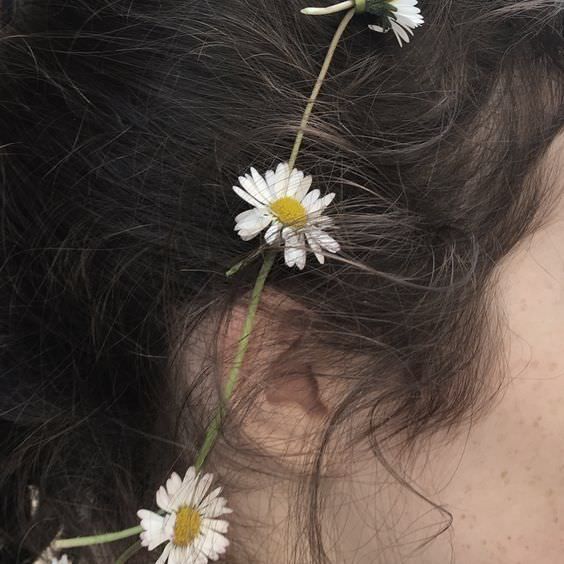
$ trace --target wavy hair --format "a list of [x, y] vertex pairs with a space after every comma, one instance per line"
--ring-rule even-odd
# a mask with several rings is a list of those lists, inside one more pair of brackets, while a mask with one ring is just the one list
[[[223, 272], [250, 249], [233, 234], [233, 217], [242, 204], [231, 190], [234, 179], [252, 165], [263, 171], [286, 159], [312, 85], [336, 25], [334, 19], [301, 17], [302, 0], [128, 1], [28, 0], [3, 29], [0, 40], [0, 265], [0, 550], [2, 562], [33, 562], [61, 529], [67, 537], [129, 527], [138, 507], [173, 465], [193, 458], [203, 437], [207, 409], [187, 391], [183, 411], [175, 415], [177, 424], [164, 425], [162, 391], [168, 385], [175, 342], [188, 338], [212, 309], [226, 312], [249, 290], [257, 271], [251, 266], [227, 284]], [[563, 13], [560, 3], [544, 0], [421, 0], [426, 22], [409, 45], [400, 50], [389, 36], [368, 32], [364, 15], [353, 20], [336, 55], [307, 131], [298, 166], [312, 173], [318, 187], [337, 192], [337, 226], [343, 254], [322, 268], [310, 266], [302, 274], [278, 264], [269, 284], [314, 312], [317, 322], [309, 339], [350, 356], [362, 352], [362, 364], [347, 377], [348, 391], [328, 423], [325, 441], [358, 412], [370, 414], [357, 436], [369, 436], [376, 456], [385, 461], [381, 447], [395, 436], [408, 446], [441, 429], [455, 427], [487, 406], [499, 387], [493, 375], [500, 331], [492, 300], [496, 267], [521, 239], [541, 224], [551, 201], [549, 174], [539, 166], [564, 119]], [[310, 476], [305, 517], [312, 563], [329, 562], [322, 542], [319, 475]], [[77, 552], [82, 561], [107, 562], [124, 549], [121, 544]], [[237, 547], [227, 556], [229, 562], [247, 561]], [[30, 487], [38, 493], [38, 508], [30, 509]], [[332, 452], [321, 447], [317, 469]], [[178, 330], [178, 311], [186, 317], [181, 336]]]

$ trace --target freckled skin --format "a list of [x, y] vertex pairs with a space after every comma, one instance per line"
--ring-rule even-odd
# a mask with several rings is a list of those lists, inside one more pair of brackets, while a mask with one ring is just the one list
[[[484, 378], [504, 382], [503, 391], [490, 411], [473, 420], [472, 427], [460, 428], [448, 435], [435, 435], [416, 452], [407, 469], [419, 491], [447, 509], [454, 519], [452, 528], [418, 550], [414, 550], [448, 524], [448, 517], [435, 510], [426, 502], [400, 488], [378, 464], [368, 449], [363, 459], [341, 449], [329, 452], [343, 452], [344, 462], [333, 485], [327, 478], [323, 485], [331, 495], [323, 496], [335, 521], [325, 524], [330, 534], [325, 546], [342, 551], [328, 556], [339, 564], [540, 564], [560, 564], [564, 561], [564, 322], [564, 203], [560, 201], [553, 221], [520, 246], [500, 267], [496, 280], [494, 314], [499, 313], [504, 324], [499, 359], [499, 373], [483, 374]], [[286, 504], [288, 491], [261, 493], [254, 479], [246, 492], [232, 496], [242, 523], [254, 519], [260, 524], [269, 523], [273, 532], [282, 530], [278, 523], [294, 522]], [[273, 419], [292, 400], [296, 413], [316, 410], [316, 390], [301, 372], [295, 382], [289, 379], [287, 388], [268, 391], [266, 404], [270, 406], [262, 423], [269, 439], [286, 426], [301, 423], [299, 418], [290, 416], [270, 427]], [[288, 546], [287, 538], [271, 536], [269, 546], [256, 546], [260, 561], [276, 564], [284, 561]], [[564, 134], [548, 158], [564, 160]], [[559, 192], [564, 195], [564, 165], [563, 161]], [[233, 526], [234, 539], [239, 534], [236, 521]], [[303, 427], [309, 429], [312, 419], [308, 418]], [[393, 452], [388, 459], [394, 461]]]
[[[554, 220], [518, 248], [500, 267], [496, 306], [506, 319], [501, 365], [505, 379], [504, 391], [497, 404], [476, 422], [468, 434], [463, 433], [453, 441], [444, 436], [443, 447], [439, 437], [432, 440], [432, 460], [422, 463], [418, 483], [423, 484], [433, 500], [442, 502], [454, 516], [454, 536], [446, 534], [408, 562], [415, 564], [450, 564], [454, 547], [454, 562], [462, 564], [557, 564], [564, 562], [564, 483], [564, 305], [564, 197], [554, 211]], [[558, 192], [564, 195], [564, 134], [555, 143], [553, 150], [562, 164]]]

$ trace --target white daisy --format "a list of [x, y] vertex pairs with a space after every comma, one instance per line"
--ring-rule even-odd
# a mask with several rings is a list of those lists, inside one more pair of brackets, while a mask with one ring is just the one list
[[244, 241], [250, 240], [266, 229], [265, 240], [268, 245], [283, 243], [286, 264], [290, 267], [297, 266], [300, 270], [305, 267], [307, 244], [320, 263], [324, 263], [325, 259], [324, 251], [337, 254], [341, 246], [324, 229], [332, 226], [332, 220], [322, 214], [335, 197], [335, 193], [329, 193], [321, 198], [319, 189], [310, 190], [313, 178], [296, 169], [290, 172], [288, 163], [279, 163], [275, 172], [269, 169], [263, 177], [253, 167], [250, 174], [239, 177], [240, 186], [232, 187], [236, 194], [254, 207], [240, 214], [235, 218], [236, 222], [235, 230]]
[[168, 559], [169, 564], [205, 564], [210, 560], [217, 560], [227, 549], [229, 542], [224, 535], [228, 529], [228, 522], [216, 518], [233, 511], [226, 507], [226, 500], [220, 496], [221, 486], [207, 494], [213, 478], [212, 474], [198, 474], [194, 467], [190, 467], [183, 480], [174, 472], [164, 485], [156, 492], [156, 504], [166, 514], [162, 515], [146, 510], [139, 510], [137, 514], [141, 521], [141, 525], [144, 530], [140, 535], [141, 543], [151, 551], [163, 543], [168, 542], [156, 564], [165, 564]]
[[325, 8], [305, 8], [300, 11], [307, 15], [326, 15], [356, 8], [358, 14], [367, 13], [379, 17], [382, 25], [369, 25], [369, 29], [380, 32], [387, 32], [391, 29], [402, 47], [402, 41], [409, 43], [412, 30], [424, 23], [418, 4], [418, 0], [346, 0]]
[[370, 29], [380, 32], [386, 32], [391, 29], [399, 42], [400, 48], [402, 45], [402, 40], [406, 43], [410, 43], [410, 34], [413, 35], [413, 29], [424, 23], [418, 4], [418, 0], [384, 0], [383, 4], [381, 17], [383, 21], [383, 25], [369, 25]]
[[66, 554], [64, 554], [60, 559], [54, 558], [52, 558], [51, 563], [52, 564], [71, 564], [71, 562], [68, 558]]

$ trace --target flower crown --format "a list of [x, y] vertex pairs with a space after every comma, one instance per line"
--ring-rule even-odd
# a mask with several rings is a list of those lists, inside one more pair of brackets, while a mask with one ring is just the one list
[[[222, 517], [232, 512], [218, 487], [209, 492], [214, 475], [200, 472], [217, 437], [224, 414], [224, 403], [230, 399], [247, 351], [258, 305], [267, 279], [277, 257], [277, 250], [282, 248], [286, 266], [304, 269], [308, 251], [312, 252], [321, 265], [325, 262], [327, 254], [336, 255], [341, 249], [339, 242], [330, 234], [336, 226], [327, 211], [335, 197], [335, 192], [322, 196], [319, 188], [312, 189], [313, 179], [295, 167], [305, 130], [339, 42], [348, 25], [356, 14], [368, 14], [378, 22], [367, 25], [369, 29], [382, 33], [393, 32], [400, 46], [409, 42], [414, 30], [424, 22], [417, 0], [347, 0], [328, 7], [309, 7], [300, 11], [306, 15], [320, 16], [344, 12], [327, 52], [324, 62], [304, 112], [288, 162], [282, 162], [262, 175], [254, 168], [239, 178], [232, 190], [252, 208], [238, 214], [235, 219], [235, 231], [243, 241], [250, 241], [263, 232], [267, 251], [262, 247], [227, 271], [227, 276], [232, 276], [257, 256], [263, 254], [263, 263], [255, 284], [235, 359], [231, 367], [221, 403], [209, 427], [195, 464], [188, 469], [183, 478], [174, 472], [155, 494], [158, 512], [142, 509], [137, 512], [141, 525], [123, 531], [73, 539], [57, 539], [49, 550], [58, 553], [65, 549], [112, 542], [139, 535], [140, 540], [128, 548], [114, 564], [125, 564], [142, 546], [151, 551], [166, 544], [156, 563], [206, 564], [210, 560], [216, 560], [227, 551], [229, 542], [226, 536], [229, 524]], [[71, 564], [66, 554], [59, 559], [52, 557], [51, 564]]]

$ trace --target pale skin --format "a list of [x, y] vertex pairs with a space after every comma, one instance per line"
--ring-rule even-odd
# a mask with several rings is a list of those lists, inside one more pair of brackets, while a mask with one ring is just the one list
[[[449, 510], [454, 518], [452, 527], [427, 546], [416, 551], [417, 545], [440, 530], [447, 517], [395, 483], [362, 444], [351, 452], [345, 435], [336, 447], [343, 457], [326, 470], [331, 477], [324, 480], [326, 505], [324, 516], [326, 549], [337, 564], [412, 564], [555, 564], [562, 561], [564, 550], [564, 472], [564, 345], [564, 198], [556, 202], [544, 227], [525, 240], [499, 266], [495, 306], [502, 315], [503, 348], [498, 359], [504, 386], [494, 406], [471, 425], [465, 424], [449, 435], [437, 435], [422, 446], [406, 468], [420, 491]], [[229, 536], [245, 547], [251, 560], [272, 564], [286, 564], [292, 555], [305, 564], [303, 529], [291, 500], [300, 495], [299, 484], [284, 479], [284, 465], [295, 469], [309, 460], [304, 452], [315, 449], [316, 433], [332, 400], [331, 392], [320, 382], [311, 380], [310, 369], [295, 352], [302, 335], [287, 330], [259, 312], [258, 327], [232, 401], [242, 398], [261, 367], [274, 371], [274, 366], [292, 367], [276, 388], [265, 391], [240, 428], [250, 443], [281, 460], [268, 468], [274, 475], [262, 476], [251, 471], [237, 472], [237, 491], [229, 499], [235, 511]], [[564, 194], [564, 134], [552, 144], [546, 162], [557, 163], [562, 172], [554, 178], [554, 190]], [[228, 359], [227, 351], [237, 340], [244, 313], [242, 306], [225, 330], [219, 346], [219, 356]], [[295, 318], [300, 306], [268, 291], [264, 297], [269, 306], [287, 307]], [[329, 373], [334, 366], [328, 357], [326, 366], [316, 366], [314, 371]], [[222, 463], [211, 454], [212, 465]], [[260, 347], [264, 338], [271, 344]]]

